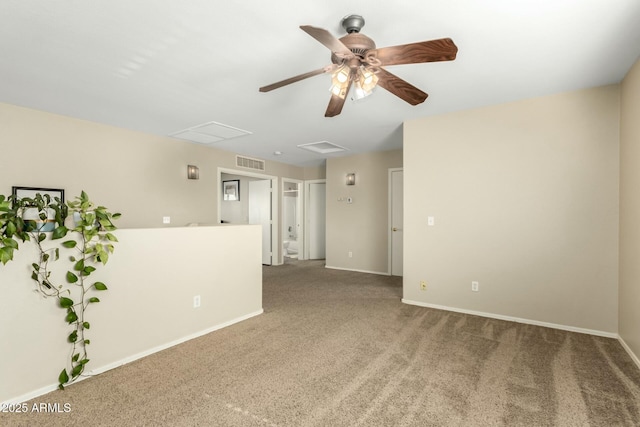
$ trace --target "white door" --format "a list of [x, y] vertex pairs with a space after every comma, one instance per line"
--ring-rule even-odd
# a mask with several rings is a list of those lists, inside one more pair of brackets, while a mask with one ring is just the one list
[[308, 233], [309, 259], [325, 259], [326, 235], [326, 183], [321, 183], [309, 183], [308, 200]]
[[271, 209], [271, 180], [257, 180], [253, 181], [249, 181], [248, 202], [249, 224], [258, 224], [262, 225], [262, 263], [266, 265], [272, 265], [272, 259], [271, 245], [272, 232]]
[[390, 243], [391, 275], [396, 276], [403, 276], [403, 170], [390, 170], [390, 204], [390, 213], [391, 241]]

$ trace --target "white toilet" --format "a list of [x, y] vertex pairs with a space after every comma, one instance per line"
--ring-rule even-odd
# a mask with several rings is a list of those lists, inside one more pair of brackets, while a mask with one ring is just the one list
[[284, 255], [291, 258], [297, 258], [298, 256], [298, 242], [293, 240], [284, 240], [283, 243], [284, 251]]

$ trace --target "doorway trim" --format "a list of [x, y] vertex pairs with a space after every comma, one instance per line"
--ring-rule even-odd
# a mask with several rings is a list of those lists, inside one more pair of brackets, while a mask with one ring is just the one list
[[282, 258], [279, 246], [279, 239], [274, 239], [273, 236], [279, 236], [279, 230], [278, 211], [279, 206], [277, 202], [278, 198], [275, 189], [279, 188], [278, 185], [278, 177], [276, 176], [257, 173], [229, 168], [217, 167], [217, 197], [216, 201], [217, 209], [217, 218], [216, 222], [219, 224], [221, 220], [222, 183], [222, 174], [224, 173], [249, 177], [262, 179], [271, 180], [271, 226], [272, 232], [271, 245], [272, 263], [275, 259], [275, 266], [279, 259], [282, 264]]
[[393, 244], [393, 230], [392, 232], [393, 224], [392, 212], [393, 206], [393, 195], [392, 176], [394, 172], [403, 172], [403, 166], [398, 168], [389, 168], [388, 171], [388, 275], [392, 275], [393, 271], [392, 270]]
[[[282, 227], [284, 230], [284, 207], [285, 199], [284, 195], [285, 187], [285, 182], [290, 182], [298, 185], [298, 213], [299, 217], [298, 220], [299, 224], [298, 237], [299, 240], [298, 245], [298, 260], [306, 260], [304, 247], [306, 239], [306, 231], [305, 193], [306, 195], [305, 186], [305, 180], [282, 177], [281, 182], [280, 194], [282, 218], [281, 219]], [[284, 264], [284, 250], [281, 250], [279, 264]], [[280, 248], [282, 248], [283, 242], [283, 235], [278, 236]]]

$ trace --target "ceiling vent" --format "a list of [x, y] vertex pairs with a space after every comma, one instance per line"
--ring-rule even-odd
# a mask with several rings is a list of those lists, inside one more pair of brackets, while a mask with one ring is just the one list
[[202, 144], [207, 144], [219, 142], [228, 139], [234, 138], [251, 134], [251, 132], [236, 128], [212, 121], [170, 134], [170, 136], [181, 139]]
[[296, 147], [321, 154], [326, 154], [347, 151], [347, 149], [345, 148], [327, 141], [319, 141], [321, 142], [316, 142], [298, 145]]
[[236, 155], [236, 166], [238, 167], [256, 170], [265, 171], [265, 161], [257, 159]]

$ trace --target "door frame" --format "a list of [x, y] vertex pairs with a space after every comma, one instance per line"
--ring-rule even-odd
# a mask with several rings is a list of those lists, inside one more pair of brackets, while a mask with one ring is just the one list
[[392, 241], [393, 237], [393, 233], [392, 229], [393, 225], [392, 220], [392, 207], [393, 195], [392, 176], [393, 172], [403, 172], [403, 166], [398, 168], [389, 168], [388, 171], [388, 275], [392, 275], [392, 264], [393, 246]]
[[217, 170], [217, 197], [216, 201], [217, 207], [217, 223], [220, 223], [221, 217], [222, 185], [222, 179], [221, 175], [224, 173], [262, 179], [267, 180], [271, 180], [271, 247], [272, 265], [278, 265], [272, 262], [282, 260], [281, 252], [279, 246], [279, 239], [274, 239], [273, 236], [279, 236], [279, 221], [273, 219], [278, 219], [278, 211], [277, 195], [274, 189], [278, 189], [278, 177], [276, 176], [263, 174], [237, 169], [218, 167]]
[[[280, 192], [281, 198], [281, 211], [283, 216], [281, 219], [282, 227], [284, 227], [284, 206], [285, 200], [284, 196], [285, 186], [285, 182], [290, 182], [298, 185], [298, 200], [297, 206], [299, 227], [298, 240], [298, 260], [305, 260], [305, 250], [304, 250], [306, 238], [306, 221], [305, 196], [306, 192], [305, 189], [306, 185], [304, 180], [281, 177], [281, 184]], [[279, 264], [284, 263], [283, 237], [281, 233], [278, 238], [279, 242], [279, 247], [282, 248], [279, 260]]]

